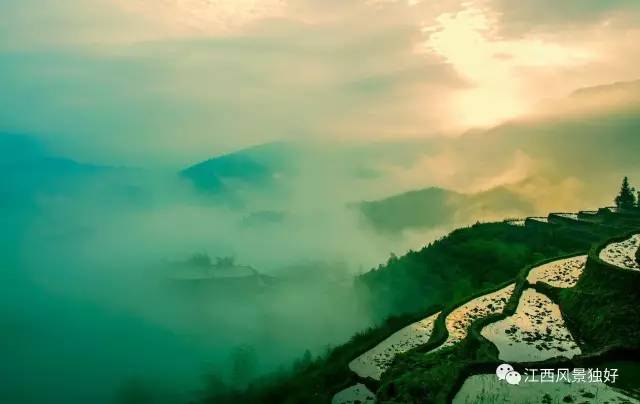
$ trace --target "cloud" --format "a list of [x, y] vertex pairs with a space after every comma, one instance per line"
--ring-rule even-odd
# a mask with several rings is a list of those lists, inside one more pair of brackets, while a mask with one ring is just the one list
[[[114, 164], [183, 164], [250, 145], [283, 138], [376, 139], [422, 137], [462, 130], [474, 125], [491, 125], [528, 112], [545, 98], [561, 97], [580, 87], [635, 78], [640, 32], [634, 25], [616, 23], [622, 10], [636, 11], [635, 5], [620, 0], [608, 9], [591, 1], [581, 17], [577, 1], [545, 11], [544, 25], [537, 26], [537, 2], [507, 3], [497, 0], [419, 2], [351, 0], [347, 1], [275, 0], [207, 1], [93, 0], [79, 3], [66, 0], [7, 0], [0, 5], [0, 114], [1, 130], [48, 135], [57, 152], [79, 159]], [[561, 20], [562, 13], [575, 24], [570, 29], [550, 22]], [[530, 27], [516, 33], [522, 23]]]
[[0, 3], [0, 51], [16, 51], [28, 49], [47, 49], [53, 47], [65, 47], [83, 44], [94, 44], [94, 46], [143, 40], [155, 37], [160, 27], [152, 21], [136, 16], [114, 7], [112, 2], [105, 0], [76, 1], [64, 0], [8, 0]]
[[179, 1], [173, 0], [116, 0], [115, 4], [124, 10], [131, 13], [155, 20], [160, 25], [164, 27], [170, 33], [175, 35], [199, 33], [204, 34], [218, 34], [231, 32], [253, 21], [284, 16], [286, 4], [284, 0], [183, 0]]
[[405, 132], [423, 133], [443, 125], [439, 105], [446, 97], [446, 89], [460, 81], [449, 66], [434, 58], [415, 57], [413, 48], [416, 32], [412, 27], [400, 24], [382, 28], [360, 29], [354, 21], [338, 20], [319, 25], [266, 20], [245, 32], [232, 35], [174, 38], [125, 44], [119, 43], [100, 46], [76, 46], [1, 52], [0, 84], [4, 89], [0, 101], [5, 107], [0, 114], [5, 129], [49, 135], [59, 153], [105, 163], [144, 164], [155, 161], [179, 165], [253, 144], [291, 137], [299, 139], [356, 136], [390, 137]]
[[505, 21], [504, 32], [516, 35], [528, 31], [544, 31], [573, 28], [591, 24], [614, 20], [620, 23], [628, 23], [637, 24], [640, 13], [640, 3], [634, 0], [611, 0], [607, 1], [595, 0], [566, 0], [559, 2], [551, 0], [524, 0], [515, 2], [507, 0], [488, 0], [490, 6], [501, 12]]
[[565, 44], [539, 38], [527, 37], [515, 39], [505, 39], [495, 35], [502, 22], [500, 15], [493, 10], [470, 3], [460, 11], [444, 13], [437, 17], [436, 24], [423, 27], [426, 37], [425, 52], [432, 52], [443, 57], [464, 78], [469, 81], [469, 86], [456, 92], [454, 99], [457, 109], [461, 114], [458, 125], [465, 126], [492, 125], [504, 120], [516, 117], [528, 111], [531, 107], [531, 90], [526, 84], [531, 79], [530, 75], [521, 74], [523, 68], [531, 69], [550, 68], [568, 68], [587, 65], [597, 57], [588, 48]]

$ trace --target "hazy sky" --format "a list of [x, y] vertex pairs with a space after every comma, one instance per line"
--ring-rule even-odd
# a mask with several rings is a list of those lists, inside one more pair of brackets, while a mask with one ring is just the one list
[[388, 139], [456, 133], [470, 126], [488, 126], [526, 113], [546, 98], [561, 97], [580, 87], [636, 79], [640, 53], [640, 2], [636, 0], [472, 0], [468, 1], [428, 0], [3, 0], [0, 4], [0, 130], [46, 136], [58, 152], [81, 160], [118, 164], [183, 164], [253, 144], [284, 138]]

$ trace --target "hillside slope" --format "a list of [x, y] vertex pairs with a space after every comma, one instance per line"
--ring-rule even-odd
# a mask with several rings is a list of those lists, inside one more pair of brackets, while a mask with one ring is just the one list
[[[563, 342], [561, 335], [573, 335], [577, 344], [573, 359], [552, 359], [555, 366], [571, 364], [575, 367], [607, 363], [625, 357], [629, 376], [620, 383], [624, 390], [608, 390], [607, 386], [596, 386], [598, 394], [633, 399], [634, 363], [629, 353], [637, 352], [635, 339], [639, 325], [626, 326], [621, 319], [636, 312], [638, 295], [630, 293], [636, 283], [624, 287], [626, 298], [631, 300], [620, 307], [611, 321], [598, 322], [583, 332], [578, 323], [588, 324], [585, 317], [607, 318], [608, 308], [597, 315], [597, 306], [592, 312], [581, 315], [582, 306], [575, 309], [562, 301], [576, 294], [592, 296], [601, 293], [608, 298], [616, 297], [615, 282], [595, 289], [592, 282], [580, 278], [581, 272], [588, 274], [593, 264], [584, 265], [591, 244], [602, 245], [616, 235], [640, 228], [640, 214], [616, 214], [602, 208], [599, 213], [553, 214], [546, 220], [527, 220], [525, 224], [501, 223], [480, 224], [458, 230], [418, 252], [412, 252], [400, 258], [393, 258], [385, 265], [362, 276], [358, 281], [361, 288], [370, 288], [372, 300], [382, 302], [390, 301], [388, 312], [412, 312], [391, 319], [364, 333], [355, 336], [346, 344], [331, 351], [324, 357], [302, 364], [291, 373], [257, 382], [249, 390], [207, 397], [202, 402], [240, 402], [325, 403], [355, 394], [365, 398], [375, 394], [377, 402], [399, 403], [450, 402], [468, 377], [494, 372], [501, 354], [492, 343], [480, 334], [484, 327], [517, 314], [521, 296], [533, 296], [551, 308], [561, 306], [555, 315], [564, 316], [566, 323], [544, 314], [553, 326], [551, 334], [530, 340], [548, 343], [540, 352], [553, 357], [554, 338]], [[380, 361], [366, 352], [380, 350], [378, 344], [385, 345], [387, 336], [396, 342], [384, 349], [390, 360]], [[366, 364], [369, 359], [383, 367], [381, 377], [372, 378]], [[586, 342], [596, 334], [611, 335], [604, 347], [600, 341]], [[464, 393], [474, 397], [473, 402], [483, 402], [483, 398], [466, 384]], [[582, 393], [567, 390], [568, 400]], [[417, 346], [411, 339], [424, 332]], [[499, 297], [498, 291], [509, 291], [507, 297]], [[563, 263], [569, 259], [576, 263], [573, 267]], [[352, 363], [358, 358], [365, 360], [356, 366]], [[424, 297], [433, 294], [439, 296], [439, 300]], [[613, 300], [603, 306], [615, 306], [617, 301]], [[435, 324], [423, 322], [436, 317]], [[449, 277], [447, 281], [436, 283], [438, 279]], [[446, 288], [447, 282], [457, 287]], [[593, 249], [588, 260], [593, 260]]]
[[[637, 289], [640, 278], [640, 270], [621, 267], [605, 260], [600, 253], [605, 247], [637, 236], [626, 234], [595, 245], [587, 255], [560, 256], [525, 268], [516, 279], [516, 289], [503, 312], [481, 318], [469, 325], [469, 336], [456, 345], [434, 353], [431, 349], [441, 343], [447, 334], [436, 330], [429, 343], [398, 358], [384, 375], [376, 391], [378, 403], [403, 403], [414, 402], [461, 403], [465, 402], [486, 403], [514, 401], [535, 402], [578, 402], [590, 403], [607, 402], [636, 403], [640, 397], [640, 347], [638, 343], [639, 322], [637, 312], [640, 301]], [[531, 369], [569, 369], [569, 383], [547, 384], [545, 388], [528, 383], [512, 386], [498, 380], [495, 375], [496, 368], [507, 361], [524, 377], [531, 377]], [[622, 375], [618, 378], [597, 378], [591, 374], [591, 370], [613, 369]], [[579, 262], [578, 271], [560, 271], [567, 260]], [[532, 275], [553, 264], [551, 276]], [[586, 373], [587, 384], [578, 383], [580, 369]], [[631, 256], [640, 243], [636, 244], [625, 253]], [[638, 232], [638, 220], [630, 219]], [[557, 282], [564, 277], [567, 282]]]
[[432, 304], [441, 304], [474, 293], [513, 278], [521, 268], [545, 258], [587, 250], [591, 244], [616, 234], [617, 228], [601, 228], [597, 223], [586, 223], [586, 229], [580, 226], [543, 225], [538, 226], [533, 222], [525, 227], [511, 225], [507, 223], [487, 223], [456, 230], [447, 236], [418, 251], [412, 251], [403, 257], [390, 259], [387, 263], [359, 277], [357, 284], [368, 291], [375, 312], [388, 315], [419, 311]]

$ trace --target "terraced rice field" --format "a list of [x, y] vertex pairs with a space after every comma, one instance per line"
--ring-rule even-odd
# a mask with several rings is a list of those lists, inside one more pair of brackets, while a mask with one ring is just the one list
[[513, 219], [509, 220], [506, 220], [505, 223], [509, 225], [516, 226], [520, 227], [525, 226], [525, 219]]
[[499, 358], [507, 362], [531, 362], [540, 361], [559, 356], [570, 358], [581, 353], [570, 332], [566, 327], [558, 305], [554, 304], [547, 296], [532, 289], [528, 289], [523, 292], [514, 315], [488, 325], [482, 329], [481, 334], [490, 341], [495, 344], [499, 351]]
[[364, 384], [360, 384], [360, 383], [345, 389], [334, 395], [332, 399], [332, 404], [345, 404], [368, 403], [375, 403], [375, 396]]
[[547, 217], [531, 217], [530, 219], [534, 221], [540, 222], [543, 223], [547, 223], [549, 222]]
[[602, 260], [613, 265], [623, 268], [640, 271], [640, 264], [636, 261], [635, 256], [636, 252], [640, 246], [640, 234], [636, 234], [623, 241], [610, 244], [600, 251], [599, 258]]
[[579, 214], [573, 213], [557, 213], [556, 215], [560, 217], [576, 220], [579, 220], [578, 215]]
[[542, 282], [554, 287], [561, 288], [569, 288], [575, 286], [584, 269], [587, 258], [586, 254], [575, 257], [553, 261], [539, 266], [532, 269], [527, 277], [527, 281], [532, 284]]
[[412, 324], [396, 332], [375, 347], [358, 357], [349, 363], [349, 368], [355, 373], [361, 377], [365, 378], [369, 377], [375, 380], [380, 380], [381, 375], [389, 366], [396, 355], [410, 350], [420, 345], [427, 343], [432, 333], [435, 321], [440, 313], [439, 312], [418, 322]]
[[524, 378], [520, 385], [511, 385], [503, 381], [498, 380], [494, 374], [483, 374], [469, 377], [453, 399], [452, 404], [490, 404], [501, 403], [538, 404], [575, 403], [594, 404], [607, 403], [611, 404], [620, 403], [640, 403], [638, 400], [634, 399], [603, 383], [542, 383], [524, 382]]
[[474, 321], [492, 314], [501, 313], [511, 296], [516, 284], [511, 284], [497, 291], [474, 299], [453, 310], [446, 318], [445, 323], [448, 332], [448, 336], [445, 342], [430, 352], [434, 352], [440, 349], [451, 346], [464, 339], [467, 335], [469, 328]]

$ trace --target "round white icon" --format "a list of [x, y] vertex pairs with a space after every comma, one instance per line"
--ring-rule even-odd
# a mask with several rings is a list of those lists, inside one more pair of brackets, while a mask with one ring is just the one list
[[520, 382], [522, 378], [519, 372], [518, 372], [514, 370], [509, 372], [508, 372], [505, 377], [506, 382], [511, 385], [518, 385]]
[[514, 368], [510, 365], [505, 363], [498, 366], [496, 370], [496, 376], [497, 376], [499, 380], [505, 380], [507, 374], [510, 372], [514, 371]]

